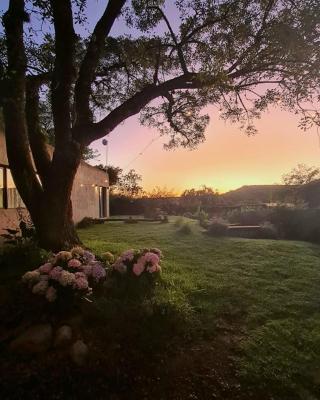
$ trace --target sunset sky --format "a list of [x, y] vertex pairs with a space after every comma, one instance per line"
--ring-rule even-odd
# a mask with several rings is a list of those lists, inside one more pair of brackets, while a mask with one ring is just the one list
[[[320, 147], [316, 129], [304, 132], [298, 128], [298, 117], [289, 113], [273, 109], [256, 123], [260, 133], [252, 137], [248, 137], [240, 131], [238, 126], [220, 120], [218, 110], [212, 107], [208, 111], [211, 117], [211, 121], [206, 133], [207, 140], [194, 151], [182, 149], [167, 151], [163, 149], [164, 136], [157, 140], [139, 157], [129, 165], [127, 169], [133, 168], [143, 176], [143, 186], [147, 191], [157, 185], [165, 186], [169, 189], [174, 188], [179, 192], [186, 188], [198, 187], [203, 184], [216, 188], [221, 192], [249, 184], [271, 184], [280, 182], [282, 174], [288, 171], [298, 163], [305, 163], [309, 165], [319, 165]], [[124, 168], [131, 162], [152, 139], [158, 137], [158, 131], [140, 126], [138, 118], [133, 117], [109, 135], [109, 163]], [[105, 161], [105, 151], [100, 141], [94, 143], [93, 147], [98, 149], [101, 154], [100, 160]]]
[[[157, 138], [158, 134], [156, 130], [139, 126], [138, 117], [133, 117], [117, 128], [108, 137], [108, 163], [126, 170], [133, 168], [143, 176], [142, 184], [145, 190], [150, 190], [156, 186], [166, 187], [180, 193], [185, 188], [198, 187], [203, 184], [213, 187], [222, 192], [248, 184], [271, 184], [280, 182], [282, 174], [288, 171], [299, 163], [305, 163], [309, 165], [319, 165], [320, 149], [319, 139], [315, 128], [307, 132], [301, 131], [298, 127], [298, 117], [287, 112], [271, 109], [256, 125], [260, 133], [252, 137], [247, 137], [239, 130], [239, 126], [220, 120], [218, 110], [213, 107], [207, 110], [212, 119], [206, 131], [207, 140], [194, 151], [179, 149], [172, 151], [166, 151], [162, 148], [167, 138], [162, 137], [153, 142], [144, 153], [138, 157], [141, 152], [152, 140]], [[86, 35], [101, 14], [105, 1], [99, 0], [89, 0], [87, 27], [77, 29], [82, 35]], [[105, 163], [105, 149], [99, 140], [92, 145], [102, 154], [97, 163]], [[115, 35], [125, 32], [124, 26], [118, 21], [112, 32]], [[0, 11], [7, 8], [8, 0], [1, 0]], [[174, 22], [174, 11], [169, 7], [167, 11]]]

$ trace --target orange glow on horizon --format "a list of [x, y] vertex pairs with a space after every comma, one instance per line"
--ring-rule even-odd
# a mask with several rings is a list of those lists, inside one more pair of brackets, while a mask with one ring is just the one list
[[[184, 189], [199, 188], [202, 184], [216, 189], [221, 193], [238, 188], [244, 185], [281, 183], [281, 176], [299, 163], [304, 163], [308, 165], [319, 165], [320, 148], [316, 128], [306, 132], [301, 131], [298, 127], [299, 119], [295, 115], [279, 110], [272, 110], [255, 123], [260, 133], [252, 137], [248, 137], [240, 131], [238, 126], [219, 120], [216, 109], [212, 107], [208, 111], [212, 118], [206, 132], [206, 141], [198, 146], [197, 150], [191, 151], [182, 148], [171, 151], [165, 151], [162, 146], [166, 139], [162, 137], [154, 142], [144, 153], [128, 166], [127, 170], [133, 168], [143, 177], [142, 185], [145, 191], [150, 191], [157, 186], [164, 187], [180, 194]], [[160, 133], [156, 130], [140, 126], [137, 117], [133, 117], [109, 135], [109, 164], [123, 168], [140, 153], [143, 148]], [[99, 142], [93, 146], [100, 151], [101, 155], [100, 161], [104, 161], [104, 150]]]

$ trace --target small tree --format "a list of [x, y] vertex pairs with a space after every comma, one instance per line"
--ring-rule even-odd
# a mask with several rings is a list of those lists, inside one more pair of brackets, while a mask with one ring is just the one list
[[[90, 143], [110, 133], [129, 117], [139, 113], [142, 124], [157, 127], [161, 133], [170, 136], [166, 148], [178, 146], [193, 148], [205, 139], [204, 133], [210, 117], [200, 112], [208, 104], [217, 104], [223, 118], [239, 122], [248, 134], [256, 132], [252, 121], [272, 103], [302, 115], [301, 127], [305, 129], [320, 121], [320, 114], [311, 104], [319, 95], [319, 78], [320, 57], [319, 34], [320, 9], [319, 0], [174, 0], [107, 0], [103, 13], [87, 39], [75, 33], [75, 26], [86, 22], [86, 0], [10, 0], [8, 9], [3, 16], [4, 36], [0, 38], [0, 100], [3, 106], [8, 159], [15, 183], [30, 213], [43, 247], [54, 249], [70, 246], [79, 241], [72, 222], [72, 207], [70, 199], [74, 178], [84, 150]], [[55, 149], [52, 160], [48, 152], [40, 118], [41, 102], [45, 96], [49, 99], [53, 124]], [[110, 33], [119, 15], [121, 24], [133, 34], [111, 37]], [[30, 24], [35, 18], [42, 18], [43, 33]], [[168, 3], [174, 7], [175, 16], [171, 19], [166, 11]], [[169, 20], [174, 18], [180, 24], [174, 27]], [[33, 166], [33, 158], [40, 181]]]
[[320, 168], [312, 166], [308, 166], [304, 164], [298, 164], [297, 166], [292, 169], [289, 173], [283, 175], [282, 179], [284, 184], [289, 185], [301, 185], [309, 183], [315, 180], [320, 179]]
[[142, 186], [138, 183], [142, 181], [142, 176], [137, 173], [134, 169], [132, 169], [127, 173], [126, 174], [120, 173], [118, 181], [114, 187], [113, 193], [123, 196], [133, 198], [137, 197], [142, 194], [143, 190]]

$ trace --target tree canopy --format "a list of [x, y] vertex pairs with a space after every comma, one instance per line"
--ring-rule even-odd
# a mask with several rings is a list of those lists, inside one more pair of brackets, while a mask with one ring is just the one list
[[286, 174], [283, 175], [282, 179], [285, 185], [300, 185], [307, 184], [313, 181], [318, 180], [320, 179], [320, 168], [312, 166], [308, 166], [304, 164], [298, 164], [298, 165], [291, 170], [291, 171]]
[[[86, 24], [87, 7], [92, 7], [90, 1], [81, 0], [65, 1], [63, 6], [56, 1], [26, 0], [24, 17], [26, 22], [25, 39], [27, 76], [42, 78], [41, 87], [48, 96], [54, 108], [58, 94], [53, 89], [54, 81], [63, 87], [68, 99], [67, 109], [59, 110], [61, 114], [69, 113], [75, 137], [88, 143], [107, 134], [130, 116], [141, 111], [140, 119], [143, 124], [156, 127], [169, 137], [168, 148], [180, 145], [192, 148], [204, 139], [204, 132], [210, 117], [202, 112], [203, 108], [211, 103], [217, 105], [223, 118], [240, 122], [243, 129], [250, 134], [255, 132], [254, 119], [272, 103], [301, 115], [301, 127], [306, 128], [315, 123], [319, 123], [319, 113], [316, 108], [319, 97], [319, 34], [320, 8], [318, 0], [206, 0], [169, 2], [161, 0], [127, 1], [109, 1], [91, 36], [85, 38], [75, 34], [74, 26]], [[5, 43], [2, 37], [0, 55], [4, 77], [8, 66]], [[44, 21], [42, 33], [37, 32], [33, 24], [35, 14]], [[121, 22], [125, 33], [117, 36], [110, 34], [111, 28]], [[108, 113], [104, 118], [97, 117]], [[119, 22], [115, 21], [120, 14]]]

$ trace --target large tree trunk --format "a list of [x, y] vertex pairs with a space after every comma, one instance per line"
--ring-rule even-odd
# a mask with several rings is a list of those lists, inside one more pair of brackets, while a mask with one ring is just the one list
[[46, 249], [56, 251], [68, 249], [72, 248], [73, 246], [81, 243], [74, 226], [72, 218], [72, 206], [71, 201], [65, 203], [61, 197], [59, 192], [57, 192], [54, 199], [53, 198], [47, 202], [44, 200], [42, 206], [32, 212], [31, 216], [35, 226], [40, 246]]
[[56, 251], [70, 248], [77, 244], [81, 243], [77, 235], [72, 218], [72, 211], [71, 194], [75, 175], [80, 163], [82, 150], [80, 145], [74, 141], [66, 143], [64, 147], [55, 149], [49, 175], [43, 180], [42, 184], [43, 192], [41, 198], [34, 198], [34, 206], [28, 207], [39, 238], [40, 245], [45, 248]]

